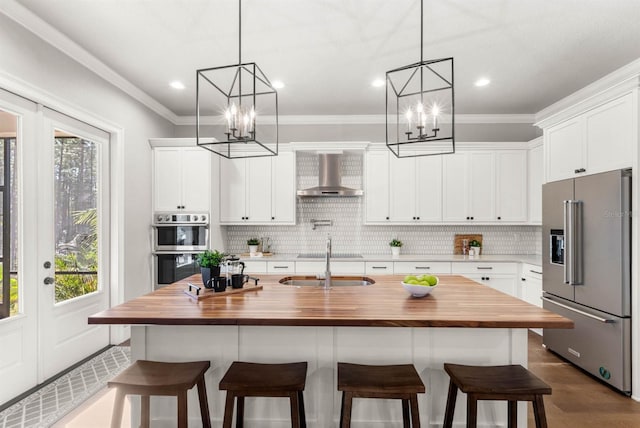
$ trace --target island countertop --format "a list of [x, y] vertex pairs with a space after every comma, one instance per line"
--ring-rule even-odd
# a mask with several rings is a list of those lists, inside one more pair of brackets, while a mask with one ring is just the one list
[[89, 319], [89, 324], [170, 325], [258, 325], [281, 326], [360, 326], [383, 327], [543, 328], [574, 328], [571, 320], [527, 303], [461, 276], [453, 275], [439, 275], [440, 283], [429, 296], [418, 298], [410, 296], [401, 286], [402, 275], [370, 276], [376, 283], [369, 286], [336, 286], [329, 290], [311, 286], [296, 287], [278, 284], [283, 275], [259, 275], [263, 289], [243, 293], [212, 297], [198, 301], [184, 294], [187, 283], [202, 284], [199, 274], [181, 281], [93, 315]]

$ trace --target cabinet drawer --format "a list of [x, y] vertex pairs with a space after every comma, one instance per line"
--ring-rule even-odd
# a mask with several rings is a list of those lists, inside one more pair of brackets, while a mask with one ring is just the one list
[[279, 262], [271, 261], [267, 263], [267, 273], [295, 273], [295, 262], [291, 261], [285, 261]]
[[457, 262], [452, 264], [452, 273], [455, 274], [509, 274], [518, 275], [518, 267], [516, 263], [501, 263], [479, 262]]
[[451, 273], [451, 263], [447, 262], [394, 262], [394, 274], [403, 274], [403, 275], [416, 273], [425, 274], [447, 274]]
[[263, 261], [243, 260], [245, 266], [244, 273], [249, 275], [259, 273], [267, 273], [267, 262]]
[[359, 262], [341, 261], [337, 262], [332, 260], [330, 268], [332, 274], [342, 274], [363, 275], [365, 271], [365, 266], [364, 262]]
[[324, 274], [325, 268], [325, 261], [295, 261], [295, 272], [299, 274]]
[[542, 281], [543, 276], [542, 275], [542, 268], [539, 266], [528, 264], [523, 264], [522, 267], [522, 273], [524, 277], [527, 277], [541, 281]]
[[394, 274], [394, 262], [365, 262], [365, 273], [369, 275], [376, 274]]

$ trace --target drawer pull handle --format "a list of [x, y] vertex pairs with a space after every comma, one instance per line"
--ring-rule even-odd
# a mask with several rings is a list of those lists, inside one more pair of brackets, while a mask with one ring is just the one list
[[273, 266], [274, 269], [285, 269], [289, 268], [289, 266]]
[[492, 267], [482, 267], [478, 266], [477, 269], [480, 270], [491, 270], [494, 268]]
[[385, 266], [372, 266], [372, 269], [387, 269], [387, 267]]
[[596, 320], [605, 323], [614, 323], [617, 322], [613, 319], [609, 319], [601, 317], [582, 311], [566, 305], [560, 303], [546, 297], [542, 297], [542, 300], [556, 305], [571, 311], [582, 315]]
[[431, 268], [428, 266], [415, 266], [415, 269], [429, 270]]
[[532, 270], [529, 271], [532, 273], [541, 275], [544, 273], [536, 271]]

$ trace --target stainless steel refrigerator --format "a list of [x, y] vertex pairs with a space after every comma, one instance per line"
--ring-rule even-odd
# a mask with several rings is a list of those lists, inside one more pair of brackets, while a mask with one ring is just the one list
[[543, 343], [549, 349], [622, 392], [631, 393], [631, 307], [630, 277], [631, 273], [631, 170], [617, 170], [609, 172], [549, 183], [543, 186], [543, 304], [544, 308], [574, 320], [575, 329], [543, 329]]

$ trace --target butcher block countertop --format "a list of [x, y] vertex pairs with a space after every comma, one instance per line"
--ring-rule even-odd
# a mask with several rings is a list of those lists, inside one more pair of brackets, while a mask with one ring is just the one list
[[89, 317], [89, 324], [172, 325], [235, 325], [310, 326], [433, 327], [487, 328], [574, 328], [571, 320], [457, 275], [439, 275], [439, 285], [426, 297], [416, 298], [409, 295], [400, 284], [403, 277], [398, 275], [368, 276], [376, 282], [369, 286], [335, 286], [329, 290], [311, 286], [287, 286], [277, 283], [283, 275], [258, 275], [263, 289], [237, 294], [213, 297], [197, 301], [183, 293], [189, 283], [201, 285], [200, 275], [196, 275], [99, 313]]

